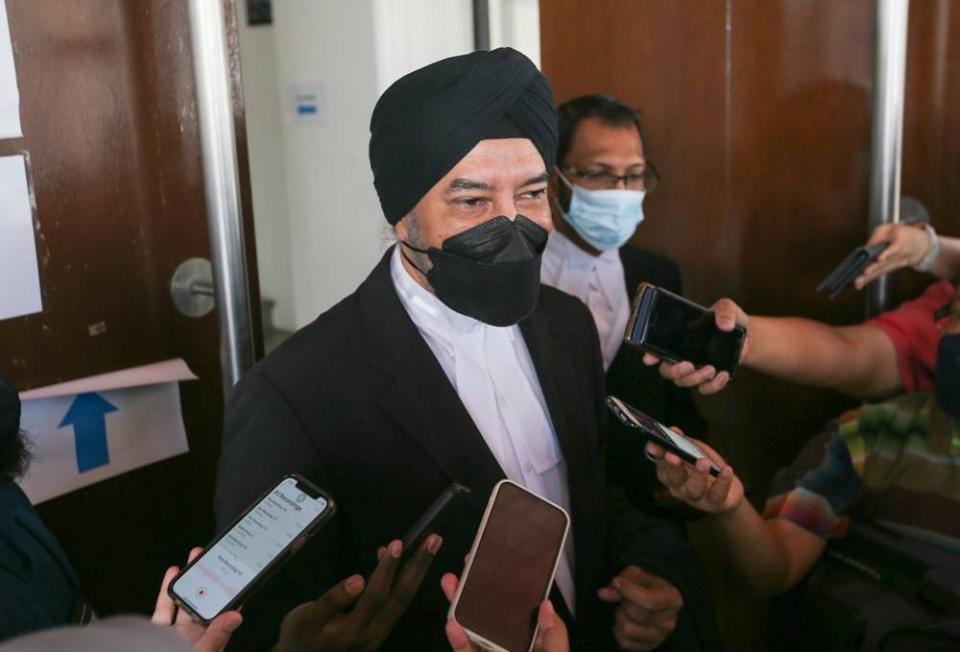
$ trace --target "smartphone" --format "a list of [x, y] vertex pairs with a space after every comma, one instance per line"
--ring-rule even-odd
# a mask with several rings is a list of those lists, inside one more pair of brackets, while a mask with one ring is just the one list
[[729, 332], [721, 330], [716, 326], [714, 312], [671, 292], [644, 282], [638, 289], [624, 341], [671, 362], [690, 361], [697, 367], [712, 365], [718, 372], [727, 371], [732, 379], [736, 372], [747, 331], [739, 325]]
[[465, 498], [471, 493], [469, 488], [457, 483], [452, 483], [443, 492], [429, 507], [405, 534], [402, 540], [403, 547], [401, 561], [413, 554], [430, 534], [435, 533], [442, 536], [446, 527], [462, 506]]
[[713, 459], [690, 439], [673, 431], [644, 413], [615, 397], [608, 395], [606, 402], [609, 409], [617, 416], [620, 421], [633, 430], [638, 431], [650, 441], [675, 454], [687, 462], [695, 464], [698, 459], [704, 458], [710, 462], [709, 474], [716, 477], [720, 471]]
[[548, 596], [561, 555], [569, 528], [570, 518], [563, 508], [508, 480], [502, 480], [495, 487], [489, 500], [448, 615], [462, 625], [471, 639], [482, 648], [504, 652], [527, 652], [532, 649], [538, 630], [537, 617], [539, 606]]
[[820, 284], [817, 288], [817, 293], [827, 293], [831, 299], [849, 287], [868, 265], [875, 261], [890, 243], [882, 242], [877, 244], [868, 246], [859, 246], [840, 263]]
[[168, 590], [170, 597], [182, 608], [202, 622], [208, 623], [224, 611], [237, 608], [261, 585], [335, 513], [335, 504], [332, 498], [300, 476], [288, 475], [283, 478], [239, 517], [224, 534], [214, 541], [173, 579]]

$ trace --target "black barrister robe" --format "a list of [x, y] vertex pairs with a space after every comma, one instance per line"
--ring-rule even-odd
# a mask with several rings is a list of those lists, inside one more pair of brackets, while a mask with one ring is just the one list
[[[443, 630], [448, 604], [438, 585], [442, 572], [460, 572], [493, 485], [505, 476], [449, 381], [396, 295], [390, 274], [390, 250], [356, 292], [319, 317], [250, 371], [234, 390], [227, 407], [215, 506], [219, 529], [224, 527], [282, 475], [297, 471], [331, 493], [339, 508], [337, 515], [244, 609], [245, 622], [235, 636], [237, 649], [256, 649], [275, 639], [282, 615], [298, 603], [315, 598], [348, 575], [372, 571], [378, 547], [400, 537], [451, 481], [473, 489], [468, 509], [448, 530], [445, 541], [418, 595], [382, 649], [449, 651]], [[578, 650], [603, 650], [612, 625], [612, 610], [595, 595], [625, 564], [635, 564], [671, 581], [682, 591], [685, 604], [678, 627], [671, 640], [677, 650], [713, 649], [715, 635], [704, 579], [692, 553], [677, 526], [630, 509], [621, 492], [606, 483], [604, 380], [598, 341], [591, 315], [578, 300], [543, 286], [537, 311], [521, 325], [567, 465], [575, 558], [576, 615], [571, 633]], [[557, 612], [570, 616], [560, 604]]]

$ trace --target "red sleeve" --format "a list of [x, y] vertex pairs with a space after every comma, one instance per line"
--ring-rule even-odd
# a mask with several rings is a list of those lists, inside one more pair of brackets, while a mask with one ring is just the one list
[[896, 351], [903, 387], [906, 392], [934, 391], [933, 373], [940, 333], [934, 318], [934, 313], [945, 304], [953, 300], [957, 290], [949, 281], [943, 280], [930, 285], [920, 297], [903, 303], [895, 309], [884, 313], [868, 322], [884, 331], [892, 341]]

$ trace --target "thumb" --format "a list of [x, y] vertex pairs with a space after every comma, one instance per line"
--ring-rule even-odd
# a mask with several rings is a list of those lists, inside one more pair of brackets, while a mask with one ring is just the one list
[[565, 625], [556, 613], [550, 600], [545, 600], [540, 606], [538, 614], [538, 623], [540, 627], [540, 633], [538, 637], [538, 643], [535, 649], [541, 652], [569, 652], [569, 640]]
[[215, 618], [206, 629], [201, 637], [194, 642], [194, 651], [199, 652], [220, 652], [225, 649], [233, 633], [242, 623], [242, 617], [238, 611], [227, 611]]

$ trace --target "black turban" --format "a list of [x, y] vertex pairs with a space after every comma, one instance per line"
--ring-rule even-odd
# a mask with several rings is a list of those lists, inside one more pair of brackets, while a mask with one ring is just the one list
[[0, 450], [19, 434], [21, 411], [21, 403], [16, 389], [12, 382], [0, 370]]
[[372, 114], [369, 153], [375, 186], [386, 218], [393, 225], [404, 217], [428, 191], [481, 141], [487, 138], [516, 136], [530, 139], [540, 153], [548, 170], [553, 166], [557, 147], [557, 119], [553, 93], [546, 78], [527, 57], [509, 47], [489, 51], [479, 51], [442, 60], [408, 74], [391, 85], [380, 98]]

